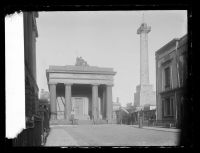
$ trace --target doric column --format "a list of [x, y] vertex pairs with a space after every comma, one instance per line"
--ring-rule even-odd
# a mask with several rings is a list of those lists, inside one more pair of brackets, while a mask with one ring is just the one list
[[98, 111], [97, 113], [98, 109], [98, 85], [97, 84], [93, 84], [92, 87], [92, 115], [94, 120], [96, 120], [98, 116], [97, 117]]
[[101, 110], [101, 101], [99, 97], [98, 96], [98, 101], [97, 105], [98, 103], [97, 108], [97, 118], [99, 119], [100, 118]]
[[107, 85], [106, 88], [106, 118], [108, 121], [109, 124], [112, 120], [112, 112], [113, 108], [112, 97], [112, 85]]
[[50, 94], [50, 104], [51, 116], [51, 120], [56, 120], [57, 118], [57, 111], [56, 96], [56, 84], [49, 84]]
[[65, 84], [65, 109], [64, 113], [65, 119], [69, 120], [70, 119], [70, 115], [72, 107], [71, 98], [71, 85], [73, 84]]
[[103, 97], [101, 93], [100, 102], [100, 114], [102, 117], [103, 120]]
[[102, 101], [102, 106], [103, 104], [102, 108], [103, 107], [102, 111], [102, 115], [103, 119], [106, 119], [106, 88], [103, 88]]

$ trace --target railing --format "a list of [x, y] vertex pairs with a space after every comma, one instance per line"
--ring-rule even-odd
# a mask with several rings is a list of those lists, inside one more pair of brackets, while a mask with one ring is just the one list
[[13, 146], [41, 146], [45, 144], [47, 136], [48, 136], [49, 130], [49, 118], [47, 112], [48, 114], [47, 110], [46, 113], [44, 110], [43, 115], [40, 111], [40, 116], [34, 116], [33, 126], [30, 126], [30, 127], [23, 130], [17, 137], [18, 138], [13, 139]]
[[[149, 126], [154, 127], [162, 127], [169, 128], [176, 127], [176, 121], [174, 120], [143, 120], [142, 123], [143, 126], [147, 126], [151, 127]], [[138, 124], [139, 124], [138, 121], [136, 121], [131, 124], [135, 124], [133, 125]]]
[[39, 113], [42, 118], [42, 124], [41, 131], [42, 129], [41, 138], [41, 145], [45, 145], [47, 136], [48, 136], [50, 128], [49, 127], [49, 112], [47, 110], [43, 109], [42, 111], [41, 109]]
[[157, 126], [171, 128], [172, 127], [176, 127], [176, 121], [174, 120], [153, 120], [152, 122], [152, 126]]
[[[164, 120], [148, 119], [144, 119], [143, 117], [142, 124], [144, 126], [160, 127], [163, 127], [170, 128], [177, 127], [177, 125], [176, 120], [168, 119], [169, 120]], [[139, 124], [138, 119], [137, 117], [129, 116], [124, 116], [120, 119], [121, 118], [117, 118], [117, 124], [122, 124], [133, 125], [137, 125]]]
[[41, 144], [42, 127], [42, 122], [41, 118], [38, 118], [34, 120], [34, 125], [33, 127], [24, 129], [17, 137], [18, 138], [13, 139], [13, 146], [41, 146], [42, 142]]

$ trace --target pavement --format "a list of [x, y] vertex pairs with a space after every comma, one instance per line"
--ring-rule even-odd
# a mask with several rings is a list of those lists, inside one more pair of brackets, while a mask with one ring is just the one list
[[59, 125], [51, 126], [51, 130], [47, 139], [45, 146], [177, 146], [179, 142], [179, 138], [180, 134], [179, 130], [175, 129], [160, 128], [156, 128], [146, 127], [140, 128], [137, 126], [130, 125], [108, 124], [101, 124], [99, 125]]
[[[167, 128], [159, 127], [155, 127], [143, 126], [142, 128], [144, 129], [155, 130], [169, 132], [175, 132], [179, 133], [182, 131], [180, 129], [172, 128]], [[134, 127], [136, 128], [139, 128], [139, 126], [137, 125], [129, 125]]]
[[75, 139], [68, 134], [65, 130], [61, 129], [59, 129], [53, 128], [50, 132], [50, 134], [47, 139], [47, 141], [45, 145], [46, 146], [65, 146], [67, 144], [69, 146], [78, 146], [78, 145]]

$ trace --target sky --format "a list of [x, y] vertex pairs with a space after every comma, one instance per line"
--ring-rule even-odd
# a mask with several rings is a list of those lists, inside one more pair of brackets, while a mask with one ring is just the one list
[[74, 65], [77, 56], [81, 56], [90, 66], [108, 67], [113, 68], [116, 73], [114, 77], [113, 96], [113, 101], [115, 101], [118, 96], [121, 104], [125, 107], [127, 103], [134, 103], [134, 94], [136, 91], [136, 86], [139, 85], [140, 79], [140, 36], [136, 33], [143, 20], [147, 25], [151, 26], [151, 32], [148, 33], [148, 44], [149, 66], [149, 76], [150, 84], [153, 84], [154, 91], [156, 88], [155, 52], [174, 38], [179, 38], [187, 33], [187, 11], [181, 10], [171, 10], [169, 11], [73, 11], [51, 12], [39, 12], [39, 16], [37, 19], [38, 37], [36, 41], [36, 51], [37, 81], [39, 90], [44, 89], [48, 91], [46, 72], [50, 65], [56, 65], [61, 66], [70, 65]]

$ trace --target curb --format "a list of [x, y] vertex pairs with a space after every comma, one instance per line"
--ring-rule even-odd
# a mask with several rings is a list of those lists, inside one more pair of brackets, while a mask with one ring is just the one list
[[[141, 129], [154, 130], [166, 132], [170, 132], [179, 133], [181, 132], [181, 130], [175, 131], [167, 130], [161, 129], [163, 128], [157, 129], [159, 128], [151, 128], [141, 127], [143, 128], [139, 128]], [[131, 127], [138, 128], [140, 127], [134, 126]]]

